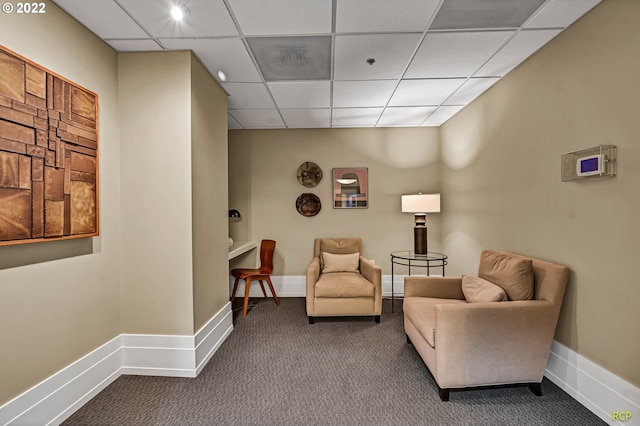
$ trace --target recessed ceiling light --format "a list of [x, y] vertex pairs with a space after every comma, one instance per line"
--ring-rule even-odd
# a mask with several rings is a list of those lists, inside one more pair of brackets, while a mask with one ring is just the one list
[[188, 14], [188, 10], [185, 6], [181, 5], [174, 5], [171, 9], [170, 13], [174, 20], [179, 21], [180, 21]]
[[226, 75], [222, 70], [218, 70], [217, 73], [217, 75], [220, 81], [222, 82], [226, 81]]

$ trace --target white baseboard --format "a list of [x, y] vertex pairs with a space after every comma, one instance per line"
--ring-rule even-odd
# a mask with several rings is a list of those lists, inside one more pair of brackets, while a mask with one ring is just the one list
[[[275, 276], [271, 276], [274, 288], [278, 297], [306, 297], [306, 275], [299, 275]], [[404, 275], [396, 275], [393, 284], [394, 296], [398, 297], [402, 297], [404, 293]], [[382, 289], [383, 297], [391, 297], [392, 284], [391, 275], [382, 275]], [[264, 297], [259, 285], [256, 283], [250, 287], [250, 297]], [[244, 298], [245, 284], [244, 280], [240, 280], [236, 293], [236, 297]], [[233, 288], [234, 278], [230, 276], [229, 283], [230, 295]], [[268, 297], [272, 297], [267, 285], [265, 288]]]
[[[555, 341], [552, 345], [551, 352], [544, 375], [567, 393], [607, 423], [613, 425], [636, 426], [640, 425], [640, 388], [636, 387], [563, 345]], [[632, 413], [626, 421], [627, 413]], [[617, 419], [613, 419], [616, 412]]]
[[233, 329], [231, 304], [229, 302], [217, 313], [193, 336], [166, 336], [121, 334], [0, 407], [0, 425], [59, 425], [78, 409], [123, 374], [196, 377]]
[[193, 336], [153, 335], [142, 335], [122, 334], [122, 374], [167, 376], [174, 377], [196, 377], [209, 359], [230, 333], [233, 329], [231, 303], [228, 304], [221, 310]]

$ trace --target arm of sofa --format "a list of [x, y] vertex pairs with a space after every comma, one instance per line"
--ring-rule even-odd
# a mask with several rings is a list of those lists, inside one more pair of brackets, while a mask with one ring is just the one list
[[374, 309], [377, 314], [381, 314], [382, 310], [382, 271], [380, 266], [375, 264], [368, 259], [360, 255], [360, 269], [362, 276], [372, 283], [374, 286]]
[[464, 295], [462, 292], [462, 281], [461, 277], [439, 277], [417, 276], [405, 276], [404, 281], [404, 297], [425, 297], [455, 299], [464, 300]]
[[307, 315], [312, 316], [314, 315], [314, 308], [315, 286], [319, 278], [320, 274], [320, 261], [319, 257], [314, 257], [308, 266], [306, 272], [306, 295]]
[[443, 388], [450, 388], [512, 383], [541, 382], [543, 377], [557, 323], [560, 308], [546, 301], [531, 300], [504, 302], [455, 304], [437, 304], [435, 324], [436, 375], [439, 386]]

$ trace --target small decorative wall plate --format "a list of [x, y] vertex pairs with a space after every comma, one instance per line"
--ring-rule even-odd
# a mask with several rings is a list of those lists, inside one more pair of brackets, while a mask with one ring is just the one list
[[316, 163], [312, 162], [303, 162], [299, 167], [297, 171], [297, 178], [300, 184], [306, 187], [315, 187], [321, 180], [323, 176], [323, 173], [321, 169]]
[[299, 214], [308, 217], [315, 216], [321, 209], [321, 202], [318, 196], [312, 193], [303, 193], [297, 198], [296, 203], [296, 208]]

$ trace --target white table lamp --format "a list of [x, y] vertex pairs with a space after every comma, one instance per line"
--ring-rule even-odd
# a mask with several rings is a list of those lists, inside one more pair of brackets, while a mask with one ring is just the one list
[[427, 254], [428, 250], [427, 237], [426, 214], [440, 212], [440, 194], [420, 194], [402, 195], [401, 200], [402, 208], [402, 212], [414, 213], [415, 222], [414, 229], [414, 252], [417, 254]]

